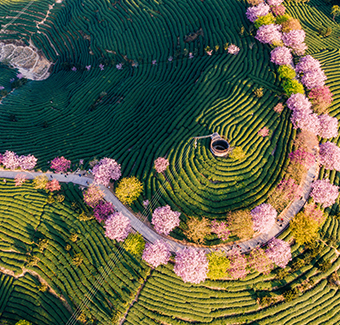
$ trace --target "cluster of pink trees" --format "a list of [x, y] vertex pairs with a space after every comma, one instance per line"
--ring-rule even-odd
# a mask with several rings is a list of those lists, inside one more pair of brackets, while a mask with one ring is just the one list
[[55, 191], [59, 191], [61, 188], [61, 186], [58, 180], [54, 179], [48, 182], [47, 183], [45, 188], [47, 188], [45, 189], [51, 192]]
[[254, 231], [257, 231], [261, 233], [265, 233], [269, 232], [271, 228], [275, 225], [275, 220], [277, 216], [277, 211], [269, 204], [263, 203], [256, 207], [251, 211], [251, 215], [253, 220], [253, 227]]
[[333, 170], [340, 171], [340, 148], [333, 143], [331, 142], [327, 142], [320, 145], [319, 156], [320, 164], [324, 166], [327, 169]]
[[289, 154], [289, 156], [291, 163], [296, 164], [300, 164], [304, 166], [308, 169], [313, 165], [315, 161], [315, 157], [313, 154], [306, 151], [302, 149], [297, 149]]
[[274, 237], [269, 241], [268, 246], [268, 247], [265, 252], [268, 258], [274, 263], [278, 266], [284, 269], [291, 259], [291, 249], [289, 243]]
[[234, 248], [226, 254], [230, 262], [230, 266], [228, 269], [228, 274], [234, 279], [244, 279], [249, 272], [249, 270], [247, 267], [247, 260], [245, 256], [241, 254], [241, 253], [238, 249]]
[[154, 162], [155, 168], [158, 174], [159, 173], [160, 173], [166, 170], [166, 169], [169, 165], [169, 163], [168, 159], [161, 157], [157, 158]]
[[212, 233], [215, 233], [218, 237], [220, 239], [224, 241], [226, 241], [228, 238], [230, 234], [230, 231], [226, 222], [225, 221], [219, 222], [216, 219], [211, 222], [211, 229]]
[[55, 170], [57, 172], [63, 172], [63, 173], [67, 171], [71, 166], [71, 161], [66, 159], [66, 158], [62, 156], [63, 157], [58, 157], [54, 158], [51, 162], [51, 164], [50, 168]]
[[325, 208], [330, 206], [334, 204], [339, 194], [339, 187], [331, 184], [328, 178], [323, 180], [317, 180], [313, 182], [312, 187], [312, 191], [310, 195], [314, 200], [315, 202], [320, 204]]
[[155, 209], [152, 215], [152, 222], [151, 222], [154, 226], [155, 231], [160, 234], [169, 235], [169, 234], [175, 227], [179, 226], [180, 221], [179, 216], [180, 216], [180, 212], [174, 211], [172, 211], [169, 205], [167, 205], [163, 207], [159, 207]]
[[117, 163], [114, 159], [108, 158], [104, 158], [99, 161], [99, 163], [94, 166], [92, 170], [93, 176], [94, 174], [94, 179], [95, 183], [106, 186], [108, 186], [111, 179], [116, 180], [118, 180], [121, 176], [121, 165]]
[[121, 242], [125, 240], [131, 231], [131, 227], [130, 220], [126, 217], [120, 212], [116, 212], [110, 215], [109, 215], [105, 222], [104, 229], [105, 227], [105, 236], [112, 240], [116, 240], [119, 242]]
[[93, 208], [94, 216], [99, 222], [105, 221], [107, 217], [115, 212], [115, 209], [111, 202], [104, 201], [102, 200]]
[[30, 154], [26, 156], [22, 155], [20, 156], [15, 153], [15, 152], [6, 150], [4, 154], [0, 154], [0, 164], [2, 164], [5, 168], [10, 169], [17, 169], [19, 168], [23, 170], [31, 170], [35, 167], [37, 162], [37, 158]]
[[175, 262], [174, 271], [177, 276], [181, 277], [184, 282], [188, 282], [198, 284], [205, 281], [207, 276], [208, 268], [208, 261], [205, 252], [202, 250], [197, 250], [193, 248], [185, 248], [178, 251], [175, 258]]
[[165, 242], [162, 240], [156, 240], [153, 244], [149, 243], [146, 243], [145, 248], [143, 252], [142, 259], [147, 263], [151, 265], [155, 268], [162, 264], [167, 264], [171, 256], [170, 249], [169, 245]]

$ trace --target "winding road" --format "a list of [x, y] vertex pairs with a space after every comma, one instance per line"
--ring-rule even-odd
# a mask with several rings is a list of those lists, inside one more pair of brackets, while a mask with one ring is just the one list
[[[311, 185], [318, 172], [318, 163], [316, 162], [309, 170], [303, 185], [303, 195], [301, 199], [295, 201], [277, 217], [281, 221], [276, 223], [269, 233], [265, 234], [261, 234], [253, 238], [243, 242], [237, 242], [234, 246], [238, 245], [238, 248], [245, 253], [257, 246], [265, 244], [271, 238], [278, 235], [285, 229], [289, 222], [299, 211], [303, 206], [308, 198], [311, 190]], [[206, 247], [202, 247], [188, 243], [181, 243], [170, 238], [159, 235], [147, 225], [140, 220], [121, 203], [110, 190], [110, 189], [101, 185], [100, 187], [104, 194], [105, 200], [112, 203], [118, 211], [122, 212], [130, 221], [133, 229], [143, 235], [146, 240], [153, 243], [158, 239], [162, 239], [168, 243], [172, 252], [176, 252], [178, 250], [189, 246], [193, 246], [197, 249], [204, 250], [208, 252], [213, 251], [217, 248], [221, 250], [228, 251], [233, 247], [232, 243], [225, 244], [210, 248]], [[93, 178], [87, 176], [83, 176], [84, 171], [81, 171], [81, 174], [74, 172], [67, 175], [48, 172], [47, 173], [23, 171], [14, 171], [0, 170], [0, 178], [15, 178], [17, 174], [25, 174], [27, 179], [32, 179], [40, 175], [45, 174], [50, 180], [55, 179], [61, 182], [71, 182], [86, 187], [90, 185], [93, 181]]]

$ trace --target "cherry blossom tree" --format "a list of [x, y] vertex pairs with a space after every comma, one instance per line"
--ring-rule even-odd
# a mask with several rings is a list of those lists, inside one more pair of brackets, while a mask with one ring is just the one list
[[143, 252], [142, 259], [153, 267], [155, 268], [162, 264], [167, 264], [171, 256], [169, 244], [159, 239], [152, 244], [153, 243], [146, 243], [145, 248]]
[[334, 138], [338, 136], [338, 119], [334, 117], [332, 117], [327, 114], [324, 114], [319, 116], [320, 128], [320, 133], [319, 135], [323, 138], [329, 139], [334, 137]]
[[271, 131], [266, 127], [264, 127], [258, 131], [258, 135], [263, 137], [267, 137], [269, 135], [269, 131]]
[[277, 47], [271, 51], [271, 62], [272, 62], [278, 65], [290, 65], [292, 61], [292, 57], [291, 50], [284, 46], [280, 47]]
[[193, 248], [185, 248], [180, 250], [176, 253], [174, 271], [177, 276], [181, 277], [184, 282], [188, 282], [198, 284], [205, 281], [207, 276], [208, 268], [208, 262], [206, 254], [203, 250], [197, 250]]
[[88, 205], [93, 208], [97, 205], [98, 205], [101, 200], [103, 199], [104, 195], [104, 194], [100, 189], [99, 187], [93, 184], [91, 184], [83, 193], [84, 198], [84, 202]]
[[320, 67], [319, 69], [318, 69], [311, 71], [304, 72], [303, 76], [301, 77], [301, 81], [304, 86], [308, 89], [310, 89], [322, 87], [325, 85], [325, 80], [327, 80], [327, 78], [324, 72]]
[[331, 142], [325, 142], [327, 143], [320, 144], [319, 149], [320, 147], [319, 154], [319, 158], [320, 164], [324, 166], [327, 169], [333, 170], [340, 171], [340, 148], [333, 143]]
[[15, 177], [15, 184], [16, 188], [18, 185], [19, 187], [23, 185], [21, 184], [24, 184], [26, 180], [27, 179], [25, 174], [17, 174]]
[[3, 154], [2, 163], [5, 168], [12, 169], [17, 169], [20, 165], [20, 163], [18, 155], [14, 152], [6, 150], [4, 156]]
[[166, 169], [169, 165], [169, 163], [168, 159], [161, 157], [157, 158], [154, 162], [156, 171], [158, 172], [156, 173], [160, 173], [166, 170]]
[[282, 268], [285, 268], [288, 263], [292, 258], [291, 257], [291, 249], [289, 243], [286, 242], [280, 239], [278, 239], [274, 237], [268, 243], [268, 247], [265, 252], [269, 259], [278, 266]]
[[265, 16], [269, 13], [270, 9], [270, 8], [267, 4], [263, 3], [261, 3], [256, 6], [252, 7], [248, 7], [246, 13], [247, 18], [253, 23], [257, 20], [258, 17]]
[[294, 111], [295, 110], [307, 110], [311, 109], [312, 105], [311, 103], [306, 96], [300, 93], [296, 93], [298, 94], [292, 94], [288, 99], [286, 103], [288, 108]]
[[211, 232], [216, 234], [220, 240], [221, 239], [222, 241], [226, 241], [228, 238], [230, 234], [230, 231], [226, 222], [225, 221], [219, 222], [216, 219], [211, 222]]
[[339, 187], [331, 184], [328, 178], [323, 180], [317, 180], [313, 182], [312, 187], [312, 191], [310, 195], [314, 200], [316, 203], [320, 203], [325, 208], [330, 206], [334, 204], [339, 194]]
[[30, 154], [26, 156], [22, 155], [18, 158], [19, 162], [19, 165], [21, 169], [26, 170], [31, 170], [35, 167], [37, 162], [37, 158], [34, 156]]
[[281, 5], [271, 7], [271, 9], [272, 13], [276, 16], [281, 16], [285, 14], [285, 10], [286, 10], [285, 6], [281, 4]]
[[330, 90], [328, 86], [325, 86], [321, 87], [314, 88], [309, 92], [308, 96], [311, 101], [313, 105], [313, 109], [317, 114], [327, 113], [327, 108], [331, 105], [333, 100], [331, 91]]
[[313, 165], [315, 161], [315, 157], [313, 154], [302, 149], [297, 149], [289, 154], [289, 157], [291, 161], [291, 163], [296, 164], [300, 164], [304, 166], [308, 169]]
[[292, 30], [286, 33], [283, 33], [282, 40], [285, 46], [291, 47], [293, 48], [299, 45], [304, 42], [305, 38], [305, 32], [302, 30]]
[[229, 45], [228, 49], [228, 53], [230, 54], [237, 55], [239, 53], [240, 49], [240, 48], [233, 44]]
[[320, 122], [317, 114], [313, 113], [311, 109], [305, 109], [301, 110], [294, 110], [292, 115], [291, 118], [291, 122], [292, 122], [295, 129], [298, 128], [309, 132], [315, 135], [319, 135], [320, 131]]
[[94, 217], [100, 222], [104, 221], [107, 217], [115, 212], [115, 209], [112, 203], [110, 202], [104, 201], [100, 201], [94, 208], [93, 213], [94, 211]]
[[230, 277], [234, 279], [241, 279], [245, 278], [249, 271], [247, 268], [247, 259], [242, 255], [238, 249], [234, 248], [227, 253], [227, 257], [230, 261], [230, 265], [227, 271]]
[[121, 242], [125, 240], [131, 231], [131, 227], [130, 220], [121, 213], [123, 212], [116, 212], [108, 216], [108, 217], [105, 221], [105, 226], [104, 224], [105, 232], [105, 236], [112, 240], [116, 240], [119, 242]]
[[156, 208], [152, 215], [152, 222], [151, 222], [154, 226], [156, 232], [160, 234], [169, 235], [169, 234], [175, 227], [179, 226], [180, 221], [179, 216], [180, 216], [180, 212], [174, 211], [172, 211], [169, 205], [165, 205], [167, 206]]
[[283, 0], [267, 0], [267, 4], [270, 6], [278, 6], [282, 4], [283, 2]]
[[276, 113], [281, 113], [283, 111], [284, 107], [285, 106], [281, 103], [279, 103], [273, 108]]
[[269, 258], [263, 249], [257, 247], [253, 249], [252, 249], [249, 255], [248, 260], [248, 268], [252, 271], [256, 271], [260, 273], [267, 274], [269, 274], [272, 269], [274, 268], [274, 264]]
[[[273, 44], [273, 42], [279, 42], [281, 41], [281, 37], [282, 35], [280, 31], [282, 26], [274, 24], [269, 24], [271, 25], [261, 25], [257, 31], [255, 38], [262, 43], [269, 44]], [[289, 65], [291, 61], [291, 58], [288, 63]], [[287, 55], [286, 53], [285, 58]]]
[[296, 66], [296, 69], [295, 69], [297, 73], [307, 73], [307, 72], [319, 70], [321, 67], [321, 65], [319, 61], [315, 59], [310, 55], [308, 55], [306, 56], [301, 58]]
[[55, 191], [59, 191], [61, 188], [61, 187], [58, 180], [54, 179], [53, 180], [48, 182], [46, 185], [45, 189], [51, 192]]
[[271, 228], [275, 225], [275, 220], [277, 216], [277, 211], [269, 204], [263, 203], [251, 210], [251, 214], [253, 219], [253, 227], [254, 231], [257, 231], [261, 233], [265, 233], [269, 232]]
[[109, 185], [110, 179], [117, 180], [121, 177], [121, 165], [117, 163], [114, 159], [108, 158], [103, 158], [93, 167], [92, 172], [94, 176], [94, 179], [95, 183], [102, 185], [107, 186]]
[[54, 158], [51, 162], [51, 169], [53, 169], [57, 172], [65, 172], [69, 169], [71, 165], [71, 161], [69, 160], [68, 160], [62, 156], [62, 157], [59, 158], [59, 157]]

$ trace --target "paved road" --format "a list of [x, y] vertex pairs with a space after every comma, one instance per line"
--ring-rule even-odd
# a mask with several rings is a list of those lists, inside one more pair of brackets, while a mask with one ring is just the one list
[[[284, 222], [278, 222], [271, 230], [268, 234], [262, 234], [244, 242], [238, 243], [242, 252], [247, 252], [259, 245], [266, 243], [271, 238], [278, 235], [288, 224], [290, 220], [294, 217], [303, 206], [308, 198], [311, 190], [311, 184], [318, 173], [318, 162], [315, 165], [311, 167], [305, 180], [304, 185], [302, 198], [292, 203], [290, 207], [279, 216], [280, 220], [282, 218]], [[178, 250], [191, 245], [189, 244], [184, 244], [162, 236], [158, 234], [140, 220], [121, 203], [109, 189], [103, 186], [99, 186], [105, 195], [105, 200], [112, 203], [117, 209], [130, 219], [131, 224], [134, 230], [142, 234], [145, 239], [150, 242], [154, 242], [158, 239], [163, 239], [169, 244], [172, 252], [176, 252]], [[93, 182], [93, 178], [90, 176], [79, 176], [79, 174], [68, 174], [68, 177], [64, 174], [50, 173], [45, 173], [48, 178], [52, 179], [56, 179], [60, 182], [71, 182], [86, 187]], [[14, 178], [18, 173], [25, 174], [28, 179], [32, 179], [37, 176], [43, 174], [38, 172], [9, 171], [1, 170], [0, 173], [0, 177], [7, 178]], [[231, 249], [231, 244], [227, 244], [222, 246], [218, 246], [219, 249], [226, 251]], [[198, 247], [200, 246], [194, 245], [198, 249], [202, 249], [208, 252], [214, 250], [214, 248]]]

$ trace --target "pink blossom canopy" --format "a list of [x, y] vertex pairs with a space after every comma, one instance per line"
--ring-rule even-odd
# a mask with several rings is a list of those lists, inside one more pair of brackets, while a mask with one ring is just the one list
[[234, 248], [232, 250], [227, 253], [227, 257], [230, 261], [230, 265], [227, 271], [231, 278], [236, 279], [241, 279], [245, 278], [249, 271], [247, 268], [247, 259], [242, 255], [238, 249]]
[[110, 181], [110, 179], [117, 180], [120, 178], [121, 174], [121, 165], [117, 163], [114, 159], [108, 158], [104, 158], [99, 161], [99, 163], [94, 166], [92, 171], [94, 176], [94, 181], [98, 184], [105, 185], [103, 186], [108, 186]]
[[318, 87], [311, 90], [308, 95], [309, 99], [312, 101], [313, 105], [315, 105], [319, 107], [324, 107], [326, 108], [331, 105], [332, 101], [333, 101], [332, 94], [328, 86], [324, 86], [322, 87]]
[[294, 151], [289, 154], [289, 157], [292, 163], [296, 163], [300, 164], [304, 166], [308, 169], [314, 164], [315, 160], [315, 156], [311, 153], [308, 152], [301, 149], [297, 149], [299, 150]]
[[237, 55], [239, 53], [240, 49], [240, 48], [233, 44], [229, 45], [228, 49], [228, 53], [231, 54]]
[[156, 171], [159, 173], [160, 173], [166, 170], [166, 169], [169, 165], [169, 163], [168, 159], [161, 157], [157, 158], [154, 162]]
[[278, 185], [277, 190], [282, 191], [285, 195], [286, 198], [290, 201], [294, 201], [298, 199], [299, 199], [302, 194], [302, 188], [297, 184], [296, 184], [294, 179], [290, 178], [286, 179], [283, 179]]
[[59, 191], [61, 188], [61, 186], [58, 180], [54, 179], [50, 181], [46, 184], [46, 190], [49, 190], [51, 192], [55, 191]]
[[176, 253], [174, 271], [177, 276], [181, 277], [184, 282], [188, 282], [198, 284], [205, 281], [207, 276], [208, 268], [208, 261], [205, 252], [202, 250], [197, 250], [193, 248], [185, 248], [180, 250]]
[[296, 93], [298, 94], [292, 94], [289, 98], [286, 103], [288, 108], [292, 110], [300, 110], [304, 109], [306, 110], [311, 109], [312, 105], [310, 101], [308, 100], [306, 96], [300, 93]]
[[11, 169], [15, 169], [19, 167], [20, 165], [19, 159], [18, 155], [14, 152], [6, 150], [5, 153], [2, 158], [2, 164], [3, 164], [5, 168]]
[[331, 142], [325, 142], [327, 143], [320, 144], [320, 148], [319, 155], [320, 164], [324, 166], [326, 169], [340, 171], [340, 148], [333, 143]]
[[331, 184], [328, 178], [323, 180], [316, 180], [312, 185], [312, 191], [310, 195], [314, 200], [316, 203], [320, 203], [325, 208], [330, 206], [334, 204], [339, 194], [339, 187]]
[[26, 170], [32, 170], [35, 166], [37, 162], [37, 158], [30, 154], [26, 156], [22, 155], [19, 158], [19, 164], [21, 169]]
[[299, 73], [304, 73], [317, 70], [321, 68], [320, 62], [312, 57], [311, 55], [307, 55], [307, 56], [301, 58], [296, 66], [296, 72]]
[[251, 211], [251, 215], [253, 220], [253, 227], [254, 231], [257, 231], [261, 233], [268, 233], [270, 230], [275, 224], [275, 220], [277, 216], [277, 211], [269, 204], [263, 203], [256, 207]]
[[320, 137], [328, 139], [339, 136], [338, 135], [338, 119], [334, 117], [329, 116], [328, 114], [324, 114], [319, 116], [320, 128]]
[[115, 212], [106, 219], [105, 222], [104, 229], [105, 227], [105, 236], [112, 240], [116, 240], [120, 242], [124, 241], [130, 232], [131, 231], [131, 227], [130, 220], [121, 213], [123, 212]]
[[282, 4], [280, 5], [271, 7], [271, 9], [272, 13], [276, 16], [279, 16], [284, 15], [286, 9]]
[[274, 237], [269, 241], [268, 246], [268, 247], [265, 252], [270, 260], [278, 266], [282, 268], [285, 268], [288, 263], [291, 259], [291, 249], [289, 243], [286, 242], [280, 239], [278, 239]]
[[180, 212], [174, 211], [172, 211], [169, 205], [165, 205], [167, 206], [156, 208], [152, 215], [152, 224], [154, 225], [155, 231], [159, 233], [160, 234], [169, 235], [169, 234], [175, 227], [179, 226], [180, 221], [179, 216], [180, 216]]
[[71, 161], [69, 160], [68, 160], [62, 156], [62, 157], [59, 158], [59, 157], [54, 158], [51, 162], [51, 169], [53, 169], [57, 172], [66, 172], [68, 168], [69, 169], [71, 165]]
[[319, 87], [323, 87], [325, 84], [325, 80], [327, 80], [327, 78], [325, 74], [321, 68], [316, 70], [305, 72], [301, 78], [301, 83], [308, 89], [310, 89]]
[[225, 221], [219, 222], [216, 219], [211, 222], [211, 229], [212, 233], [215, 233], [218, 237], [220, 239], [224, 241], [226, 241], [228, 238], [230, 234], [230, 231], [226, 222]]
[[304, 42], [305, 38], [305, 34], [304, 30], [292, 30], [286, 33], [283, 33], [282, 40], [284, 43], [284, 45], [290, 47], [294, 47]]
[[100, 201], [94, 208], [93, 213], [94, 211], [94, 217], [100, 222], [104, 221], [108, 216], [115, 212], [115, 210], [113, 204], [110, 202], [104, 201]]
[[261, 16], [265, 16], [269, 13], [270, 9], [270, 8], [267, 4], [263, 3], [260, 3], [259, 5], [252, 7], [248, 7], [246, 13], [247, 18], [252, 22], [254, 23], [257, 18]]
[[292, 59], [291, 50], [286, 47], [282, 46], [284, 47], [277, 47], [273, 50], [271, 52], [271, 62], [272, 62], [278, 65], [290, 65], [292, 61]]
[[282, 26], [274, 24], [271, 24], [267, 25], [263, 25], [258, 28], [255, 38], [262, 43], [268, 44], [272, 44], [274, 42], [279, 42], [281, 39], [281, 31], [280, 33], [281, 27]]
[[99, 187], [92, 184], [83, 192], [84, 200], [84, 202], [88, 205], [93, 208], [101, 201], [104, 196], [104, 194], [100, 189]]
[[315, 135], [319, 135], [320, 131], [320, 122], [318, 118], [318, 115], [314, 113], [309, 109], [304, 109], [300, 110], [294, 110], [291, 119], [295, 129], [298, 128], [310, 132]]
[[147, 263], [151, 265], [156, 268], [157, 267], [162, 264], [167, 264], [169, 260], [171, 255], [170, 250], [170, 248], [168, 244], [162, 240], [157, 239], [154, 243], [155, 244], [147, 243], [146, 242], [145, 248], [143, 252], [142, 259]]
[[278, 6], [282, 4], [283, 0], [267, 0], [267, 4], [270, 6]]
[[17, 174], [15, 177], [15, 184], [16, 188], [18, 185], [19, 187], [22, 186], [23, 182], [24, 184], [26, 180], [26, 175], [24, 174]]

